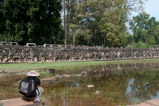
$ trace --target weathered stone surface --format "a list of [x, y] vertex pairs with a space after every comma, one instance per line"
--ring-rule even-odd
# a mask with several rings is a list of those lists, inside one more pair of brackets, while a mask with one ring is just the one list
[[149, 100], [135, 105], [126, 105], [129, 106], [159, 106], [159, 99], [151, 99], [153, 100]]
[[87, 76], [87, 72], [86, 71], [82, 71], [84, 72], [81, 72], [81, 76]]
[[26, 47], [36, 47], [36, 44], [34, 43], [26, 43]]
[[55, 75], [55, 78], [58, 79], [62, 79], [64, 77], [60, 75]]
[[64, 74], [63, 77], [66, 78], [71, 78], [72, 76], [73, 75]]
[[87, 85], [88, 88], [93, 88], [95, 86], [93, 85]]
[[0, 73], [8, 73], [3, 70], [0, 70]]
[[53, 45], [49, 46], [31, 46], [25, 47], [27, 46], [13, 45], [0, 45], [0, 63], [6, 63], [25, 62], [46, 62], [65, 61], [85, 61], [102, 60], [106, 60], [131, 59], [135, 59], [154, 58], [159, 58], [159, 50], [158, 48], [140, 49], [121, 48], [106, 48], [98, 47], [80, 46], [76, 46], [68, 45], [65, 49], [64, 45]]
[[81, 76], [83, 75], [79, 74], [74, 76], [77, 78], [83, 77]]
[[38, 103], [36, 104], [31, 101], [30, 102], [26, 101], [25, 101], [21, 98], [15, 98], [15, 99], [1, 100], [0, 101], [0, 106], [2, 105], [3, 106], [42, 106], [42, 104]]
[[1, 40], [0, 45], [18, 45], [18, 43], [16, 42], [3, 42], [5, 41], [2, 42]]
[[43, 47], [52, 47], [52, 44], [44, 44]]
[[46, 69], [46, 72], [50, 73], [55, 74], [56, 70], [54, 69]]
[[46, 84], [53, 83], [57, 80], [56, 79], [50, 78], [44, 78], [46, 79], [41, 79], [42, 83], [46, 83], [44, 84], [48, 83]]
[[98, 96], [99, 94], [100, 96], [100, 91], [96, 91], [95, 93], [94, 91], [94, 95]]
[[145, 102], [145, 103], [157, 106], [159, 106], [159, 99], [152, 99], [154, 100], [149, 100]]

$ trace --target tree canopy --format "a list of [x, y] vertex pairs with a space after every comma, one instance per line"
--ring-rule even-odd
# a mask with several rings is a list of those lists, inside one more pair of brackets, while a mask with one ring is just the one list
[[150, 17], [150, 15], [144, 12], [142, 13], [137, 16], [133, 17], [132, 21], [130, 23], [130, 27], [131, 25], [130, 29], [132, 29], [133, 35], [132, 34], [134, 41], [134, 43], [142, 42], [150, 45], [155, 45], [159, 44], [159, 22], [157, 21], [156, 21], [155, 17]]
[[61, 16], [60, 12], [62, 8], [62, 6], [59, 0], [2, 0], [2, 1], [0, 4], [0, 40], [5, 41], [14, 41], [22, 43], [20, 44], [24, 44], [27, 42], [33, 42], [38, 44], [51, 43], [55, 43], [57, 42], [56, 38], [58, 38], [60, 30], [61, 30]]
[[65, 6], [67, 13], [66, 11], [67, 36], [68, 40], [67, 40], [69, 44], [77, 44], [96, 45], [114, 47], [119, 47], [124, 46], [127, 44], [128, 34], [127, 27], [125, 23], [129, 21], [129, 16], [132, 10], [139, 10], [144, 0], [66, 0], [66, 5], [68, 6]]
[[[19, 44], [24, 44], [28, 42], [33, 42], [39, 44], [49, 43], [52, 44], [64, 44], [64, 40], [67, 44], [80, 45], [84, 45], [116, 47], [125, 47], [129, 44], [133, 43], [137, 43], [140, 45], [155, 45], [159, 44], [159, 22], [155, 20], [156, 19], [145, 13], [140, 11], [139, 15], [134, 17], [130, 21], [130, 15], [132, 11], [137, 11], [142, 10], [142, 4], [147, 0], [0, 0], [0, 41], [15, 41], [21, 43]], [[128, 29], [126, 23], [130, 22], [130, 29], [132, 30], [132, 34]]]

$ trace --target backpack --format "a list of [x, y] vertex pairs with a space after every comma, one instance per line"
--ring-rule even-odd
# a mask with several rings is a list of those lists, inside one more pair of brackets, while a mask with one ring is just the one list
[[26, 78], [22, 80], [19, 85], [19, 92], [24, 95], [26, 96], [30, 96], [33, 92], [36, 92], [37, 86], [35, 85], [35, 81], [32, 79]]

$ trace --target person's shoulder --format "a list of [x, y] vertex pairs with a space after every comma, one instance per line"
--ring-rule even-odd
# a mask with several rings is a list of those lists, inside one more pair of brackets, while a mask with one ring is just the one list
[[39, 78], [37, 77], [36, 76], [35, 81], [37, 84], [38, 85], [40, 85], [41, 82]]
[[35, 78], [39, 80], [41, 79], [37, 77], [36, 77]]
[[37, 81], [40, 82], [40, 79], [37, 77], [36, 77], [33, 79]]

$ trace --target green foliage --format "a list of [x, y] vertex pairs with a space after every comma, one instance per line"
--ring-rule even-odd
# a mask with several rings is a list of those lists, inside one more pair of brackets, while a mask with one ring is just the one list
[[[128, 44], [130, 39], [136, 42], [140, 41], [151, 45], [158, 44], [159, 40], [158, 34], [159, 32], [159, 26], [155, 26], [155, 19], [153, 18], [148, 21], [146, 25], [150, 25], [149, 30], [141, 30], [137, 28], [136, 24], [132, 25], [132, 28], [134, 35], [133, 40], [130, 37], [127, 32], [128, 32], [125, 24], [128, 20], [130, 12], [140, 8], [145, 0], [106, 0], [106, 2], [102, 0], [66, 0], [65, 7], [63, 4], [63, 9], [67, 10], [63, 13], [66, 13], [65, 23], [66, 27], [65, 31], [63, 26], [61, 23], [61, 13], [62, 6], [60, 0], [4, 0], [0, 4], [0, 41], [15, 41], [21, 44], [25, 44], [27, 42], [34, 42], [38, 44], [51, 43], [58, 43], [63, 44], [64, 38], [64, 33], [66, 31], [67, 39], [67, 43], [75, 45], [96, 45], [114, 47], [119, 47], [124, 46]], [[140, 21], [144, 19], [144, 18], [139, 19]], [[139, 34], [136, 34], [136, 30]], [[144, 23], [140, 23], [143, 25], [144, 26]]]
[[0, 5], [0, 40], [5, 41], [14, 41], [22, 43], [20, 44], [24, 44], [27, 42], [34, 42], [38, 44], [49, 43], [58, 43], [57, 40], [55, 41], [56, 38], [57, 39], [61, 38], [59, 34], [60, 30], [62, 30], [61, 25], [60, 27], [61, 23], [60, 12], [62, 8], [61, 4], [59, 0], [3, 0], [3, 1]]
[[[157, 21], [156, 20], [154, 17], [150, 17], [150, 15], [143, 12], [144, 13], [142, 13], [135, 17], [133, 17], [133, 19], [130, 23], [131, 27], [130, 27], [133, 33], [133, 38], [135, 43], [141, 42], [146, 43], [146, 45], [154, 45], [159, 44], [159, 22]], [[138, 43], [140, 44], [142, 43]]]
[[133, 44], [129, 45], [130, 48], [146, 48], [155, 47], [155, 45], [151, 45], [141, 42], [140, 42]]
[[105, 37], [106, 42], [105, 46], [109, 46], [112, 47], [110, 46], [117, 47], [124, 46], [126, 42], [126, 28], [125, 23], [127, 20], [127, 12], [128, 12], [127, 8], [127, 4], [125, 0], [115, 0], [115, 2], [109, 1], [108, 2], [109, 5], [108, 6], [109, 9], [106, 11], [100, 21], [100, 25], [99, 26], [100, 30]]
[[66, 7], [67, 15], [66, 13], [67, 36], [69, 43], [75, 44], [96, 45], [106, 46], [113, 47], [111, 46], [116, 47], [125, 46], [127, 43], [128, 34], [127, 33], [127, 29], [125, 24], [128, 20], [128, 14], [137, 7], [140, 7], [144, 0], [133, 0], [133, 3], [132, 0], [106, 0], [106, 2], [102, 0], [85, 0], [81, 1], [70, 0], [66, 0]]
[[134, 48], [148, 48], [150, 46], [142, 42], [137, 42], [139, 43], [133, 44], [129, 47]]

